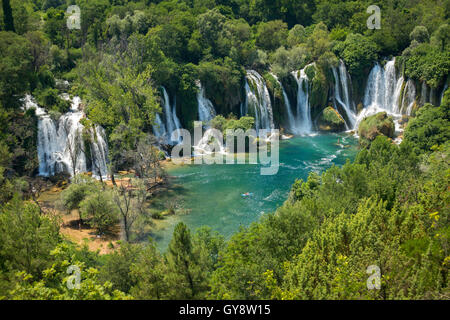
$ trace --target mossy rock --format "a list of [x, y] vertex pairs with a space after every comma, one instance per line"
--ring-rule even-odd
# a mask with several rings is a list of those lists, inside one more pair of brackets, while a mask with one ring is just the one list
[[366, 146], [370, 144], [377, 136], [382, 135], [392, 138], [394, 137], [395, 129], [395, 125], [392, 117], [388, 116], [386, 112], [382, 112], [377, 114], [370, 116], [364, 119], [360, 124], [358, 128], [358, 134], [360, 137], [360, 145]]
[[318, 126], [320, 131], [332, 132], [336, 132], [343, 131], [345, 128], [345, 121], [342, 117], [337, 110], [330, 106], [326, 108], [325, 108], [321, 114], [318, 120]]

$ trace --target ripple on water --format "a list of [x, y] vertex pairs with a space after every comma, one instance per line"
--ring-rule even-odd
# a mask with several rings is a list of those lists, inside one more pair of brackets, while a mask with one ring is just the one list
[[[155, 239], [159, 248], [165, 251], [171, 238], [175, 223], [182, 221], [193, 231], [198, 227], [206, 225], [218, 231], [226, 237], [229, 237], [238, 230], [240, 226], [247, 226], [260, 217], [264, 213], [272, 212], [286, 200], [292, 185], [296, 179], [306, 179], [311, 171], [320, 172], [332, 166], [333, 163], [342, 164], [348, 158], [353, 158], [356, 153], [356, 148], [342, 148], [337, 145], [338, 139], [346, 145], [357, 145], [357, 140], [352, 137], [334, 134], [299, 137], [280, 142], [280, 170], [276, 176], [261, 176], [260, 165], [217, 165], [185, 166], [172, 169], [168, 172], [177, 178], [176, 183], [182, 186], [187, 192], [180, 195], [183, 208], [190, 211], [189, 215], [176, 216], [173, 220], [173, 225], [163, 230], [156, 232]], [[252, 197], [244, 198], [240, 195], [247, 192], [253, 193]]]

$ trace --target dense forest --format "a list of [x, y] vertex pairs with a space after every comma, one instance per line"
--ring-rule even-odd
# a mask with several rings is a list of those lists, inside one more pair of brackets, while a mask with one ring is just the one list
[[[2, 0], [0, 31], [0, 299], [449, 299], [450, 233], [449, 217], [450, 93], [448, 89], [450, 62], [449, 0], [298, 0]], [[168, 179], [160, 160], [165, 156], [155, 143], [155, 124], [163, 110], [164, 92], [173, 103], [181, 127], [192, 130], [199, 117], [198, 104], [199, 82], [218, 113], [211, 123], [217, 129], [234, 128], [250, 129], [255, 123], [256, 114], [242, 115], [247, 70], [256, 70], [264, 78], [273, 107], [274, 126], [289, 133], [286, 101], [296, 101], [300, 85], [291, 73], [304, 69], [309, 80], [311, 112], [315, 128], [336, 127], [340, 132], [351, 119], [340, 106], [333, 113], [336, 78], [331, 71], [343, 64], [352, 80], [350, 87], [356, 110], [363, 110], [368, 76], [376, 63], [383, 65], [394, 57], [396, 72], [419, 88], [404, 120], [402, 143], [394, 144], [392, 133], [372, 126], [369, 118], [358, 130], [361, 146], [355, 160], [296, 181], [282, 207], [240, 230], [228, 239], [206, 227], [192, 231], [183, 223], [177, 224], [167, 252], [160, 252], [152, 239], [140, 239], [137, 230], [161, 213], [149, 212], [146, 203], [152, 190]], [[63, 119], [73, 106], [62, 94], [81, 97], [84, 115], [81, 120], [83, 143], [69, 145], [73, 172], [42, 178], [38, 152], [38, 109], [24, 107], [27, 95], [32, 97], [49, 119]], [[56, 210], [44, 207], [38, 196], [51, 184], [64, 188], [58, 199], [58, 207], [79, 213], [79, 220], [103, 234], [120, 225], [124, 236], [120, 244], [105, 255], [69, 240], [60, 231], [61, 222]], [[99, 170], [99, 180], [75, 171], [76, 156], [81, 145], [92, 171]], [[367, 266], [378, 265], [381, 272], [381, 290], [366, 290]], [[367, 29], [368, 6], [377, 5], [381, 10], [381, 29]], [[103, 138], [107, 144], [107, 171], [104, 175], [92, 154], [98, 152]], [[69, 265], [81, 269], [80, 287], [74, 290], [67, 286]], [[69, 5], [80, 7], [80, 28], [68, 29]], [[135, 174], [126, 185], [114, 181], [115, 173], [132, 170]], [[103, 176], [108, 176], [113, 180], [108, 185]], [[406, 93], [406, 80], [400, 89]]]

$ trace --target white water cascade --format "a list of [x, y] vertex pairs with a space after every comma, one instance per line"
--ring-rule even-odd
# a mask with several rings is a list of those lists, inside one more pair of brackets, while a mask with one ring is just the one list
[[311, 112], [310, 108], [309, 95], [309, 81], [305, 71], [307, 67], [311, 66], [311, 64], [299, 71], [295, 71], [291, 73], [297, 82], [298, 87], [297, 100], [297, 109], [295, 121], [295, 126], [293, 130], [293, 134], [306, 134], [311, 133], [312, 129]]
[[336, 102], [343, 108], [347, 116], [348, 124], [346, 120], [346, 125], [347, 129], [354, 129], [356, 123], [357, 117], [354, 110], [353, 104], [350, 98], [348, 75], [345, 65], [341, 60], [338, 68], [334, 67], [332, 68], [332, 72], [335, 80], [334, 91], [334, 97]]
[[161, 138], [165, 136], [166, 134], [166, 130], [165, 125], [161, 118], [160, 114], [157, 113], [155, 119], [155, 125], [153, 125], [153, 132], [156, 138]]
[[441, 106], [444, 96], [445, 93], [448, 88], [448, 82], [445, 83], [447, 84], [445, 84], [440, 96], [439, 106], [440, 104]]
[[161, 89], [163, 96], [162, 95], [163, 118], [160, 114], [156, 114], [155, 125], [153, 125], [153, 132], [155, 136], [163, 142], [167, 143], [171, 140], [171, 136], [174, 131], [178, 132], [175, 141], [170, 141], [173, 143], [179, 142], [178, 130], [181, 129], [181, 125], [176, 113], [176, 99], [171, 107], [169, 96], [166, 89], [162, 86]]
[[402, 102], [402, 106], [401, 111], [406, 112], [407, 115], [411, 115], [415, 100], [416, 94], [414, 83], [411, 79], [409, 79], [406, 84], [404, 91]]
[[216, 112], [214, 108], [213, 104], [210, 100], [206, 98], [205, 90], [202, 85], [200, 81], [197, 81], [196, 84], [199, 90], [197, 94], [199, 120], [205, 123], [209, 122], [210, 121], [216, 116]]
[[[266, 84], [262, 76], [254, 70], [248, 70], [245, 84], [246, 98], [246, 102], [242, 112], [242, 117], [249, 113], [255, 118], [255, 126], [257, 132], [261, 129], [274, 129], [272, 107], [270, 97]], [[250, 80], [251, 86], [248, 84]]]
[[[81, 101], [79, 97], [73, 97], [71, 104], [71, 110], [55, 121], [48, 115], [44, 109], [39, 107], [33, 100], [31, 96], [27, 95], [24, 101], [26, 109], [34, 108], [38, 119], [38, 139], [37, 144], [39, 164], [39, 175], [48, 177], [60, 173], [67, 173], [73, 176], [74, 168], [76, 174], [88, 171], [86, 155], [86, 147], [82, 136], [83, 126], [79, 121], [86, 116], [79, 108]], [[91, 170], [94, 177], [101, 177], [106, 179], [107, 175], [107, 159], [108, 149], [103, 128], [96, 126], [95, 132], [91, 132], [90, 155]]]
[[217, 153], [224, 155], [228, 153], [223, 143], [223, 135], [218, 130], [209, 128], [211, 129], [207, 129], [202, 138], [197, 145], [193, 147], [194, 151], [193, 155], [195, 156], [212, 155]]
[[[381, 112], [386, 112], [394, 118], [398, 132], [399, 130], [398, 120], [402, 117], [402, 114], [410, 115], [415, 98], [415, 90], [414, 83], [409, 79], [405, 86], [403, 76], [397, 79], [395, 67], [395, 58], [386, 63], [384, 69], [377, 62], [372, 69], [368, 77], [364, 100], [364, 108], [358, 116], [355, 127], [366, 117]], [[402, 98], [402, 86], [404, 89]]]
[[284, 87], [281, 82], [275, 74], [271, 73], [271, 74], [277, 82], [279, 85], [282, 91], [283, 97], [284, 102], [288, 118], [288, 124], [290, 132], [293, 132], [295, 129], [295, 117], [287, 94]]

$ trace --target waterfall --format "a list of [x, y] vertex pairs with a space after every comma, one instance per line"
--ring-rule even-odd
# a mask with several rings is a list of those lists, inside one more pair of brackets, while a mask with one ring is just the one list
[[294, 116], [290, 102], [284, 87], [281, 82], [275, 74], [271, 73], [271, 74], [277, 82], [281, 88], [283, 96], [283, 98], [286, 110], [288, 117], [288, 123], [289, 127], [291, 133], [295, 131], [295, 116]]
[[[212, 155], [216, 153], [223, 154], [223, 155], [227, 154], [227, 150], [223, 144], [223, 137], [221, 133], [214, 129], [207, 129], [202, 138], [197, 145], [193, 147], [194, 151], [193, 155], [196, 156], [208, 155]], [[221, 139], [219, 139], [222, 138], [222, 142]]]
[[175, 130], [177, 134], [176, 135], [176, 141], [173, 141], [178, 143], [181, 142], [180, 139], [180, 134], [179, 130], [182, 128], [178, 116], [177, 118], [176, 109], [176, 97], [174, 97], [174, 101], [172, 111], [172, 115], [174, 123]]
[[[356, 127], [366, 117], [373, 114], [384, 111], [393, 116], [396, 121], [396, 126], [398, 127], [397, 120], [401, 118], [402, 113], [409, 116], [415, 99], [415, 88], [412, 80], [408, 80], [403, 91], [403, 98], [402, 95], [402, 88], [404, 85], [404, 78], [402, 77], [397, 78], [395, 67], [395, 58], [386, 63], [384, 69], [377, 62], [370, 72], [368, 79], [363, 102], [365, 107], [356, 120]], [[407, 102], [407, 108], [403, 107]]]
[[405, 85], [404, 92], [402, 102], [402, 112], [408, 115], [411, 115], [415, 100], [416, 92], [415, 87], [413, 82], [410, 78]]
[[166, 120], [165, 124], [166, 124], [167, 133], [169, 134], [169, 137], [175, 129], [175, 124], [173, 116], [173, 112], [170, 103], [169, 97], [167, 92], [165, 88], [161, 87], [162, 88], [163, 96], [163, 108]]
[[309, 99], [309, 81], [305, 71], [305, 69], [312, 64], [299, 71], [291, 72], [297, 82], [298, 87], [297, 100], [297, 115], [295, 121], [295, 127], [292, 133], [299, 134], [307, 134], [311, 132], [312, 128], [311, 113]]
[[[155, 123], [153, 126], [153, 132], [155, 136], [165, 143], [169, 143], [171, 138], [172, 134], [175, 130], [178, 134], [178, 130], [181, 129], [181, 125], [176, 113], [176, 99], [174, 98], [173, 106], [171, 106], [169, 96], [166, 89], [163, 87], [161, 87], [162, 95], [162, 108], [165, 121], [164, 121], [160, 114], [156, 114]], [[170, 142], [175, 143], [179, 142], [179, 138], [175, 138], [176, 140]], [[178, 137], [180, 136], [177, 134]]]
[[[334, 97], [336, 101], [344, 110], [347, 116], [348, 122], [346, 120], [346, 125], [347, 129], [354, 129], [356, 121], [356, 116], [353, 110], [350, 98], [348, 82], [348, 78], [347, 71], [343, 62], [340, 61], [338, 71], [336, 67], [332, 67], [333, 75], [335, 79], [334, 92]], [[343, 98], [341, 98], [341, 91], [343, 95]], [[337, 74], [339, 70], [339, 75]], [[336, 109], [338, 109], [336, 105]]]
[[[33, 100], [31, 96], [27, 95], [24, 100], [26, 110], [33, 107], [38, 118], [38, 137], [37, 144], [39, 164], [39, 175], [48, 177], [60, 173], [67, 173], [73, 175], [73, 168], [75, 165], [75, 172], [79, 173], [88, 171], [85, 146], [82, 134], [84, 126], [79, 122], [86, 115], [78, 109], [81, 101], [79, 97], [73, 97], [70, 111], [63, 115], [56, 122], [49, 116], [44, 109], [39, 107]], [[90, 133], [91, 135], [90, 151], [91, 155], [91, 169], [94, 177], [107, 177], [107, 161], [108, 149], [103, 128], [95, 125], [95, 131]]]
[[441, 94], [440, 97], [439, 105], [441, 105], [443, 100], [444, 96], [445, 93], [448, 88], [448, 82], [445, 83], [447, 84], [445, 84]]
[[154, 135], [158, 138], [161, 138], [165, 136], [166, 134], [166, 130], [165, 125], [162, 120], [160, 114], [157, 113], [155, 119], [155, 125], [152, 126]]
[[397, 80], [395, 66], [395, 59], [394, 59], [387, 62], [383, 70], [377, 62], [371, 71], [368, 78], [366, 90], [364, 98], [364, 106], [367, 108], [381, 109], [389, 113], [396, 114], [400, 113], [401, 109], [399, 105], [402, 86], [404, 81], [403, 77], [398, 78]]
[[399, 106], [400, 108], [400, 104], [399, 104], [402, 87], [403, 86], [404, 80], [403, 76], [401, 76], [397, 81], [395, 89], [392, 100], [393, 106], [393, 113], [398, 114], [401, 112]]
[[199, 90], [197, 94], [199, 120], [205, 123], [206, 123], [210, 121], [216, 116], [216, 112], [212, 103], [209, 99], [206, 98], [205, 91], [200, 81], [197, 81], [196, 84]]
[[[250, 112], [250, 114], [254, 116], [255, 120], [255, 125], [257, 133], [261, 129], [274, 129], [272, 107], [269, 92], [267, 88], [266, 84], [262, 76], [253, 70], [248, 70], [246, 80], [245, 86], [246, 96], [246, 101], [245, 106], [243, 112], [244, 115]], [[249, 80], [252, 86], [249, 85]]]

